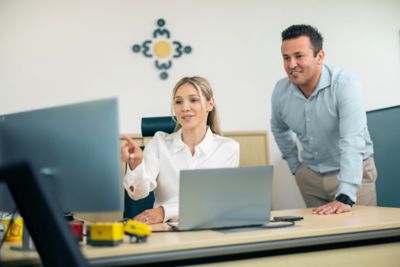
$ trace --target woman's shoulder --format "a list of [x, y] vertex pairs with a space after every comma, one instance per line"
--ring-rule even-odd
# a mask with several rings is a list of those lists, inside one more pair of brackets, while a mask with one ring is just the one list
[[168, 143], [173, 141], [176, 137], [177, 132], [168, 133], [161, 131], [157, 131], [154, 135], [152, 139], [155, 142], [159, 142]]
[[174, 134], [172, 133], [167, 133], [162, 131], [158, 131], [154, 134], [153, 138], [161, 139], [165, 139]]
[[213, 135], [214, 141], [215, 142], [219, 145], [222, 145], [232, 147], [234, 149], [239, 149], [239, 143], [235, 140], [232, 138], [227, 137], [220, 135], [214, 133]]
[[176, 135], [176, 132], [171, 133], [167, 133], [162, 131], [157, 131], [154, 135], [146, 145], [146, 147], [145, 152], [148, 148], [153, 151], [159, 150], [162, 147], [169, 147], [172, 145]]

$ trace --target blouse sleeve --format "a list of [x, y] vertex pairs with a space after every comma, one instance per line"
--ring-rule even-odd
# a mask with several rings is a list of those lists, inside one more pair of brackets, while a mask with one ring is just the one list
[[[146, 145], [144, 152], [144, 157], [142, 162], [135, 170], [131, 170], [128, 164], [127, 170], [125, 176], [123, 180], [123, 184], [128, 194], [132, 199], [137, 200], [144, 198], [149, 195], [149, 193], [155, 189], [157, 185], [157, 181], [156, 180], [159, 173], [160, 165], [158, 142], [158, 139], [162, 137], [155, 135], [151, 141]], [[134, 192], [129, 188], [132, 186], [134, 187]]]

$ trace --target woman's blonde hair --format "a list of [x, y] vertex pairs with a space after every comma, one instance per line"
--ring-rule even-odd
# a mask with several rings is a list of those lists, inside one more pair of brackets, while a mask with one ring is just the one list
[[[191, 84], [198, 92], [201, 97], [203, 96], [208, 101], [213, 100], [213, 92], [210, 84], [207, 79], [197, 76], [192, 77], [185, 77], [180, 80], [175, 86], [173, 90], [172, 97], [173, 102], [177, 91], [182, 85], [187, 84]], [[216, 108], [215, 99], [214, 101], [214, 105], [213, 109], [209, 113], [207, 119], [207, 124], [210, 128], [213, 133], [221, 135], [220, 125], [218, 116]], [[176, 124], [176, 130], [180, 129], [181, 126], [178, 124]], [[202, 97], [201, 99], [202, 103], [203, 101]], [[173, 106], [172, 109], [173, 112]]]

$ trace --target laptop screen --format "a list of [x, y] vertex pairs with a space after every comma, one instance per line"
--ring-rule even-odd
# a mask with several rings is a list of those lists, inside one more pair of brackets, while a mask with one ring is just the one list
[[179, 230], [205, 229], [231, 227], [255, 225], [261, 225], [266, 223], [270, 220], [270, 215], [272, 195], [272, 188], [273, 166], [258, 166], [254, 167], [224, 168], [209, 169], [182, 170], [180, 178]]

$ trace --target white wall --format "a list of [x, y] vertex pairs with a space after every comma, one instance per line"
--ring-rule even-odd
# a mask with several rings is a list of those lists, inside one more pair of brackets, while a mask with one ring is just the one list
[[[325, 50], [328, 63], [346, 68], [357, 75], [364, 87], [367, 108], [372, 109], [396, 105], [400, 102], [398, 87], [400, 80], [400, 0], [349, 0], [345, 1], [293, 0], [266, 1], [260, 0], [148, 0], [144, 1], [78, 0], [65, 1], [27, 0], [0, 0], [0, 114], [112, 96], [118, 96], [120, 103], [120, 132], [140, 132], [140, 117], [170, 114], [170, 94], [175, 81], [186, 75], [201, 75], [207, 77], [213, 85], [224, 130], [270, 130], [270, 105], [269, 100], [275, 82], [284, 75], [280, 53], [280, 31], [294, 23], [305, 23], [317, 26], [325, 38]], [[193, 52], [174, 61], [167, 81], [160, 80], [152, 61], [131, 51], [132, 45], [150, 39], [158, 18], [164, 18], [173, 39], [192, 46]], [[274, 141], [270, 138], [271, 145], [270, 156], [275, 167], [274, 196], [274, 209], [295, 208], [304, 206], [293, 179], [281, 158]]]

